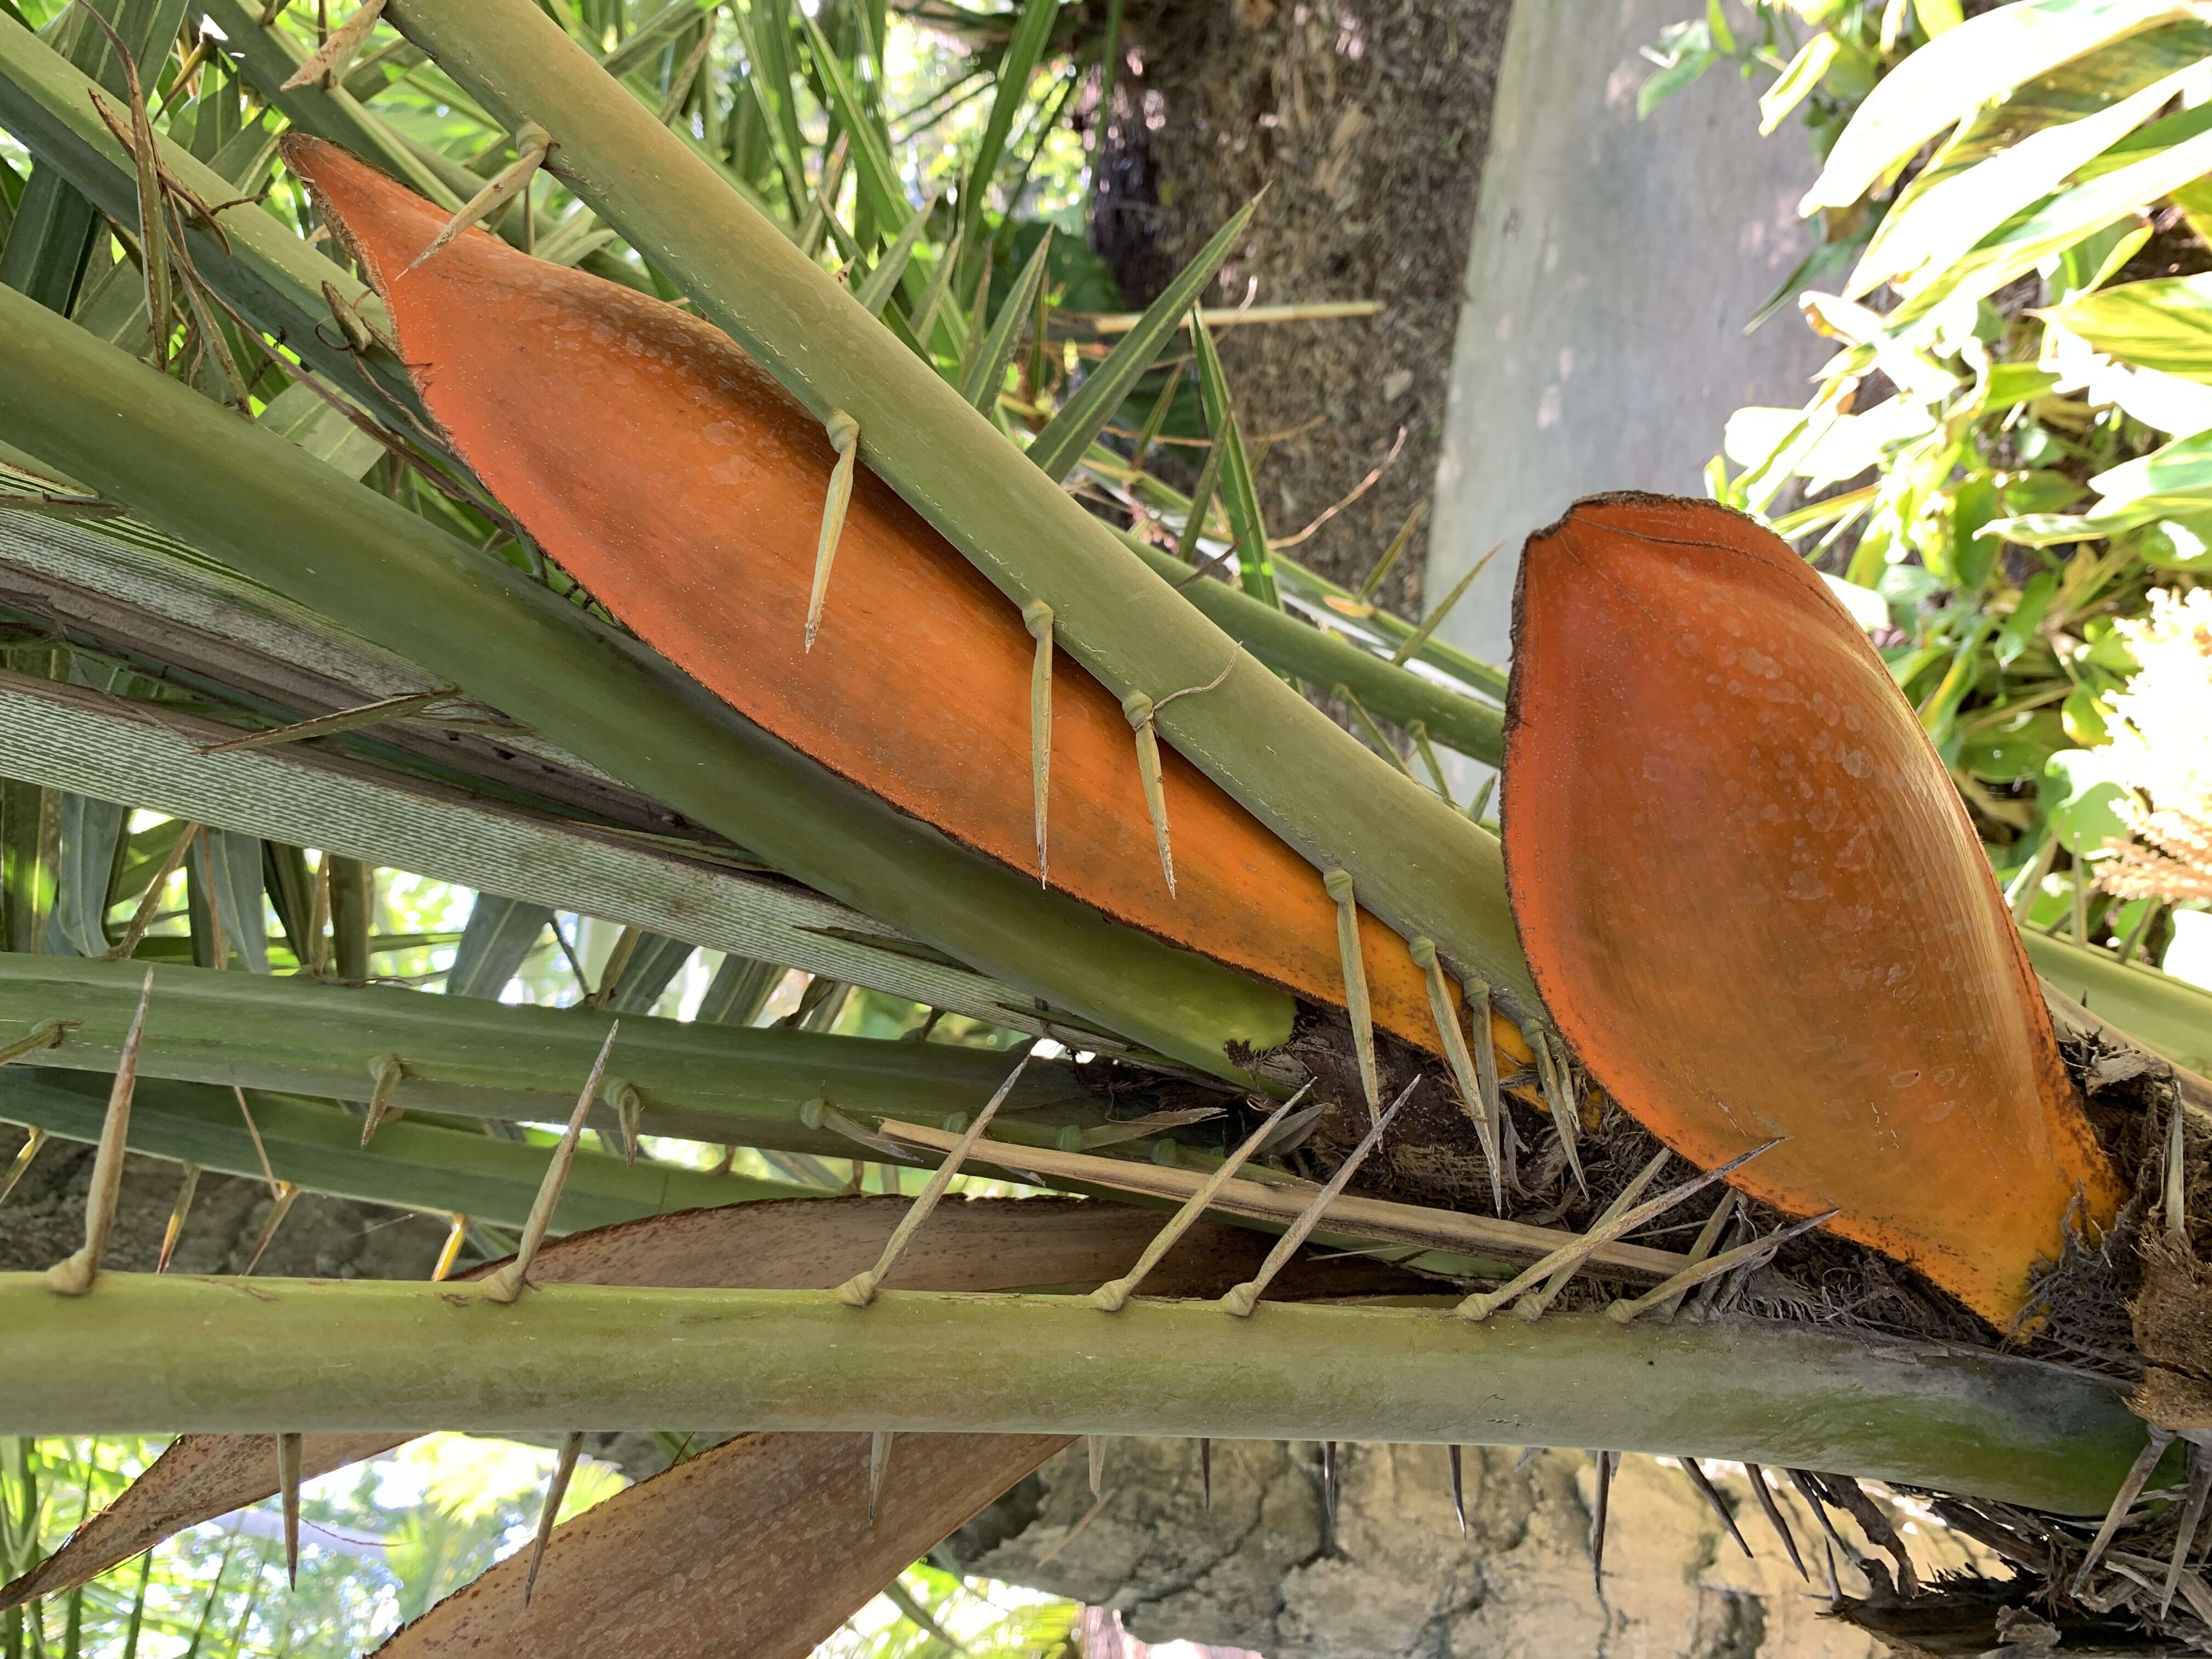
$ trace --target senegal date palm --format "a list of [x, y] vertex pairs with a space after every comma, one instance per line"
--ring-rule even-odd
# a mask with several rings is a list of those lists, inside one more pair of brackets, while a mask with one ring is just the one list
[[[1242, 221], [1071, 383], [1041, 252], [1009, 283], [992, 193], [1056, 8], [1030, 0], [1001, 50], [1001, 87], [957, 188], [911, 200], [887, 143], [880, 8], [740, 9], [672, 7], [627, 40], [514, 0], [388, 0], [314, 43], [236, 2], [123, 3], [31, 30], [0, 15], [0, 121], [36, 158], [0, 264], [1, 437], [11, 453], [0, 555], [47, 623], [0, 678], [12, 947], [109, 961], [13, 959], [0, 988], [0, 1118], [98, 1144], [85, 1246], [48, 1273], [0, 1278], [11, 1353], [0, 1432], [184, 1432], [144, 1480], [7, 1592], [48, 1595], [209, 1517], [299, 1483], [437, 1427], [568, 1435], [537, 1543], [392, 1638], [396, 1655], [525, 1641], [533, 1651], [803, 1652], [896, 1571], [1073, 1437], [1159, 1433], [1484, 1443], [1566, 1444], [1781, 1466], [1870, 1528], [1860, 1476], [2056, 1516], [2125, 1515], [2182, 1419], [2145, 1425], [2069, 1342], [2134, 1286], [2132, 1186], [2144, 1161], [2172, 1273], [2187, 1276], [2190, 1078], [2100, 1023], [2054, 1023], [1940, 761], [1858, 629], [1783, 543], [1723, 508], [1640, 496], [1582, 502], [1528, 549], [1509, 708], [1484, 675], [1296, 621], [1283, 596], [1323, 592], [1271, 545], [1222, 366], [1195, 307]], [[452, 1217], [435, 1284], [186, 1279], [101, 1271], [125, 1149]], [[383, 864], [480, 890], [446, 996], [369, 986], [362, 867]], [[584, 1431], [756, 1429], [552, 1528]], [[1188, 497], [1102, 441], [1123, 405], [1166, 409], [1187, 337], [1214, 457]], [[514, 1009], [488, 1002], [563, 909], [624, 924], [585, 1007]], [[1504, 768], [1503, 829], [1334, 723], [1301, 686]], [[753, 1150], [771, 1182], [639, 1161], [653, 1135]], [[646, 1013], [696, 945], [727, 953], [697, 1021]], [[914, 1043], [822, 1030], [853, 984], [917, 1029]], [[188, 966], [147, 928], [177, 866], [194, 903]], [[908, 1173], [897, 1196], [834, 1195], [823, 1157]], [[964, 1169], [1089, 1198], [975, 1200], [949, 1194]], [[784, 1030], [754, 1024], [783, 968], [822, 988]], [[426, 103], [489, 139], [468, 165], [418, 135]], [[669, 1588], [713, 1567], [732, 1586], [708, 1614]], [[566, 1122], [556, 1144], [469, 1133], [477, 1123]], [[141, 845], [124, 806], [194, 826]], [[354, 62], [380, 21], [395, 78]], [[950, 1016], [975, 1047], [926, 1040]]]

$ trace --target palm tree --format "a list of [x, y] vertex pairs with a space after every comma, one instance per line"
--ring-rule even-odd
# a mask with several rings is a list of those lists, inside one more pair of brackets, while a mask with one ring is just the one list
[[[0, 1117], [100, 1146], [84, 1248], [46, 1274], [0, 1278], [12, 1346], [0, 1431], [189, 1431], [144, 1481], [9, 1593], [52, 1594], [191, 1523], [438, 1427], [555, 1431], [658, 1429], [741, 1421], [754, 1428], [553, 1530], [509, 1561], [394, 1638], [398, 1653], [491, 1641], [799, 1653], [912, 1559], [1073, 1438], [1127, 1434], [1596, 1446], [1779, 1466], [1885, 1542], [1859, 1477], [1945, 1492], [1950, 1516], [2088, 1580], [2076, 1530], [2017, 1516], [2124, 1514], [2166, 1446], [2081, 1358], [2133, 1284], [2112, 1228], [2146, 1147], [2180, 1251], [2191, 1078], [2126, 1037], [2174, 993], [2138, 973], [2057, 1031], [1938, 761], [1869, 650], [1780, 542], [1717, 507], [1630, 497], [1583, 504], [1530, 547], [1511, 715], [1500, 678], [1327, 586], [1274, 550], [1204, 317], [1187, 320], [1211, 447], [1190, 496], [1101, 441], [1127, 400], [1163, 411], [1183, 365], [1156, 369], [1234, 240], [1237, 222], [1071, 386], [1040, 250], [993, 301], [1004, 224], [989, 207], [1056, 8], [1023, 7], [960, 190], [915, 204], [888, 149], [879, 7], [702, 12], [682, 0], [625, 34], [621, 5], [392, 0], [312, 43], [228, 0], [173, 62], [180, 7], [127, 1], [32, 28], [0, 15], [0, 120], [37, 158], [0, 255], [4, 559], [30, 598], [0, 692], [9, 927]], [[187, 1279], [100, 1271], [125, 1148], [307, 1188], [452, 1217], [451, 1284]], [[377, 933], [377, 867], [477, 889], [442, 998], [368, 981], [379, 956], [441, 940]], [[562, 911], [623, 926], [580, 1007], [493, 1001]], [[1694, 693], [1731, 622], [1820, 700]], [[1504, 836], [1453, 796], [1431, 743], [1506, 768]], [[963, 1168], [1115, 1202], [939, 1202]], [[1842, 899], [1804, 909], [1804, 829], [1846, 831]], [[725, 953], [692, 1021], [647, 1014], [697, 946]], [[637, 1157], [650, 1136], [732, 1147], [721, 1173]], [[884, 1194], [827, 1196], [824, 1158], [889, 1171]], [[812, 976], [793, 1020], [755, 1026], [787, 969]], [[735, 1559], [709, 1614], [669, 1587]], [[1297, 684], [1336, 695], [1378, 741], [1351, 737]], [[1801, 812], [1797, 766], [1853, 781]], [[181, 866], [187, 933], [152, 932]], [[1406, 729], [1431, 776], [1419, 781], [1376, 722]], [[1346, 619], [1350, 637], [1297, 621], [1284, 598]], [[403, 40], [355, 64], [379, 12]]]

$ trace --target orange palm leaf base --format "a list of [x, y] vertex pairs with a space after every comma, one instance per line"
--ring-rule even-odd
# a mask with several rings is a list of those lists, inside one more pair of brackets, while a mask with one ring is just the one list
[[[284, 141], [287, 163], [313, 187], [390, 308], [410, 374], [460, 454], [556, 559], [639, 635], [750, 720], [868, 790], [1018, 870], [1036, 872], [1028, 725], [1033, 643], [1017, 611], [925, 521], [863, 466], [856, 477], [819, 637], [809, 653], [803, 635], [825, 489], [836, 456], [822, 427], [717, 328], [635, 290], [528, 257], [477, 229], [410, 271], [444, 222], [441, 211], [333, 144], [296, 136]], [[1313, 868], [1186, 760], [1163, 749], [1178, 893], [1165, 888], [1136, 769], [1132, 732], [1115, 697], [1064, 655], [1054, 672], [1049, 866], [1052, 884], [1118, 920], [1322, 1003], [1344, 1006], [1334, 905]], [[1424, 980], [1396, 933], [1363, 914], [1362, 943], [1377, 1025], [1437, 1053]], [[1499, 1020], [1492, 1038], [1510, 1057], [1526, 1058], [1518, 1032]], [[1189, 664], [1192, 685], [1212, 679], [1220, 663]]]
[[1790, 1138], [1734, 1178], [1745, 1192], [1798, 1216], [1838, 1210], [1832, 1230], [1911, 1264], [2000, 1326], [2021, 1310], [2036, 1261], [2059, 1255], [2063, 1218], [2079, 1194], [2092, 1222], [2108, 1223], [2123, 1195], [2063, 1068], [2038, 985], [1956, 790], [1881, 659], [1812, 571], [1779, 538], [1712, 503], [1626, 495], [1585, 501], [1528, 544], [1516, 604], [1503, 806], [1508, 878], [1517, 922], [1544, 1001], [1581, 1058], [1621, 1105], [1680, 1153], [1708, 1169], [1777, 1134]]

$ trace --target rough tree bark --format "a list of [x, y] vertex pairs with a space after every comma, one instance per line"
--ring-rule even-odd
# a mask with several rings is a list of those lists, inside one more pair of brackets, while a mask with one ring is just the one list
[[[1241, 1647], [1278, 1659], [1547, 1659], [1567, 1654], [1621, 1659], [1866, 1659], [1882, 1651], [1869, 1636], [1826, 1619], [1826, 1588], [1800, 1582], [1759, 1513], [1741, 1474], [1711, 1470], [1757, 1555], [1747, 1561], [1680, 1468], [1649, 1457], [1624, 1458], [1612, 1491], [1602, 1595], [1592, 1585], [1589, 1540], [1594, 1461], [1577, 1451], [1543, 1451], [1520, 1469], [1515, 1450], [1467, 1448], [1463, 1457], [1468, 1535], [1461, 1538], [1452, 1515], [1446, 1457], [1441, 1447], [1341, 1446], [1334, 1529], [1323, 1515], [1319, 1446], [1261, 1442], [1215, 1442], [1212, 1508], [1204, 1506], [1196, 1442], [1118, 1438], [1109, 1443], [1100, 1500], [1089, 1492], [1087, 1456], [1079, 1446], [1046, 1466], [949, 1540], [963, 1568], [1119, 1609], [1129, 1634], [1150, 1643], [1179, 1639]], [[1960, 1543], [1892, 1509], [1922, 1571], [1968, 1565]], [[1787, 1492], [1778, 1497], [1815, 1577], [1826, 1573], [1821, 1535], [1801, 1503]], [[1838, 1559], [1843, 1589], [1863, 1593], [1864, 1580]], [[1838, 1520], [1855, 1551], [1866, 1547]]]

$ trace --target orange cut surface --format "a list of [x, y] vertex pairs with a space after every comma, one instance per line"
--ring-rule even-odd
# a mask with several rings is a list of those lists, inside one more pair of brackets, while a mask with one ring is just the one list
[[[409, 372], [459, 453], [554, 558], [636, 633], [749, 719], [871, 792], [1012, 867], [1036, 873], [1029, 723], [1033, 642], [1014, 606], [866, 465], [859, 468], [815, 647], [802, 648], [818, 529], [835, 453], [818, 423], [721, 331], [679, 309], [620, 285], [528, 257], [477, 229], [410, 270], [445, 222], [443, 212], [334, 144], [296, 136], [283, 141], [287, 163], [309, 184], [388, 306]], [[1141, 790], [1131, 729], [1115, 697], [1062, 653], [1054, 669], [1048, 866], [1051, 884], [1117, 920], [1321, 1003], [1344, 1006], [1334, 903], [1310, 865], [1164, 742], [1162, 759], [1178, 890], [1167, 891]], [[1397, 934], [1363, 913], [1360, 932], [1376, 1025], [1439, 1052], [1422, 975]], [[1498, 1020], [1492, 1036], [1509, 1058], [1526, 1057], [1518, 1033]], [[1190, 684], [1211, 681], [1221, 662], [1190, 663]]]
[[1955, 787], [1881, 659], [1813, 570], [1770, 531], [1714, 504], [1647, 496], [1587, 500], [1528, 544], [1516, 607], [1515, 663], [1502, 792], [1508, 879], [1517, 924], [1544, 1002], [1585, 1064], [1626, 1110], [1683, 1156], [1710, 1168], [1777, 1134], [1790, 1137], [1733, 1178], [1749, 1194], [1800, 1217], [1839, 1209], [1832, 1230], [1911, 1264], [2000, 1326], [2021, 1309], [2036, 1262], [2059, 1255], [2063, 1219], [2079, 1194], [2089, 1221], [2108, 1223], [2123, 1195], [2062, 1064], [2039, 988]]

